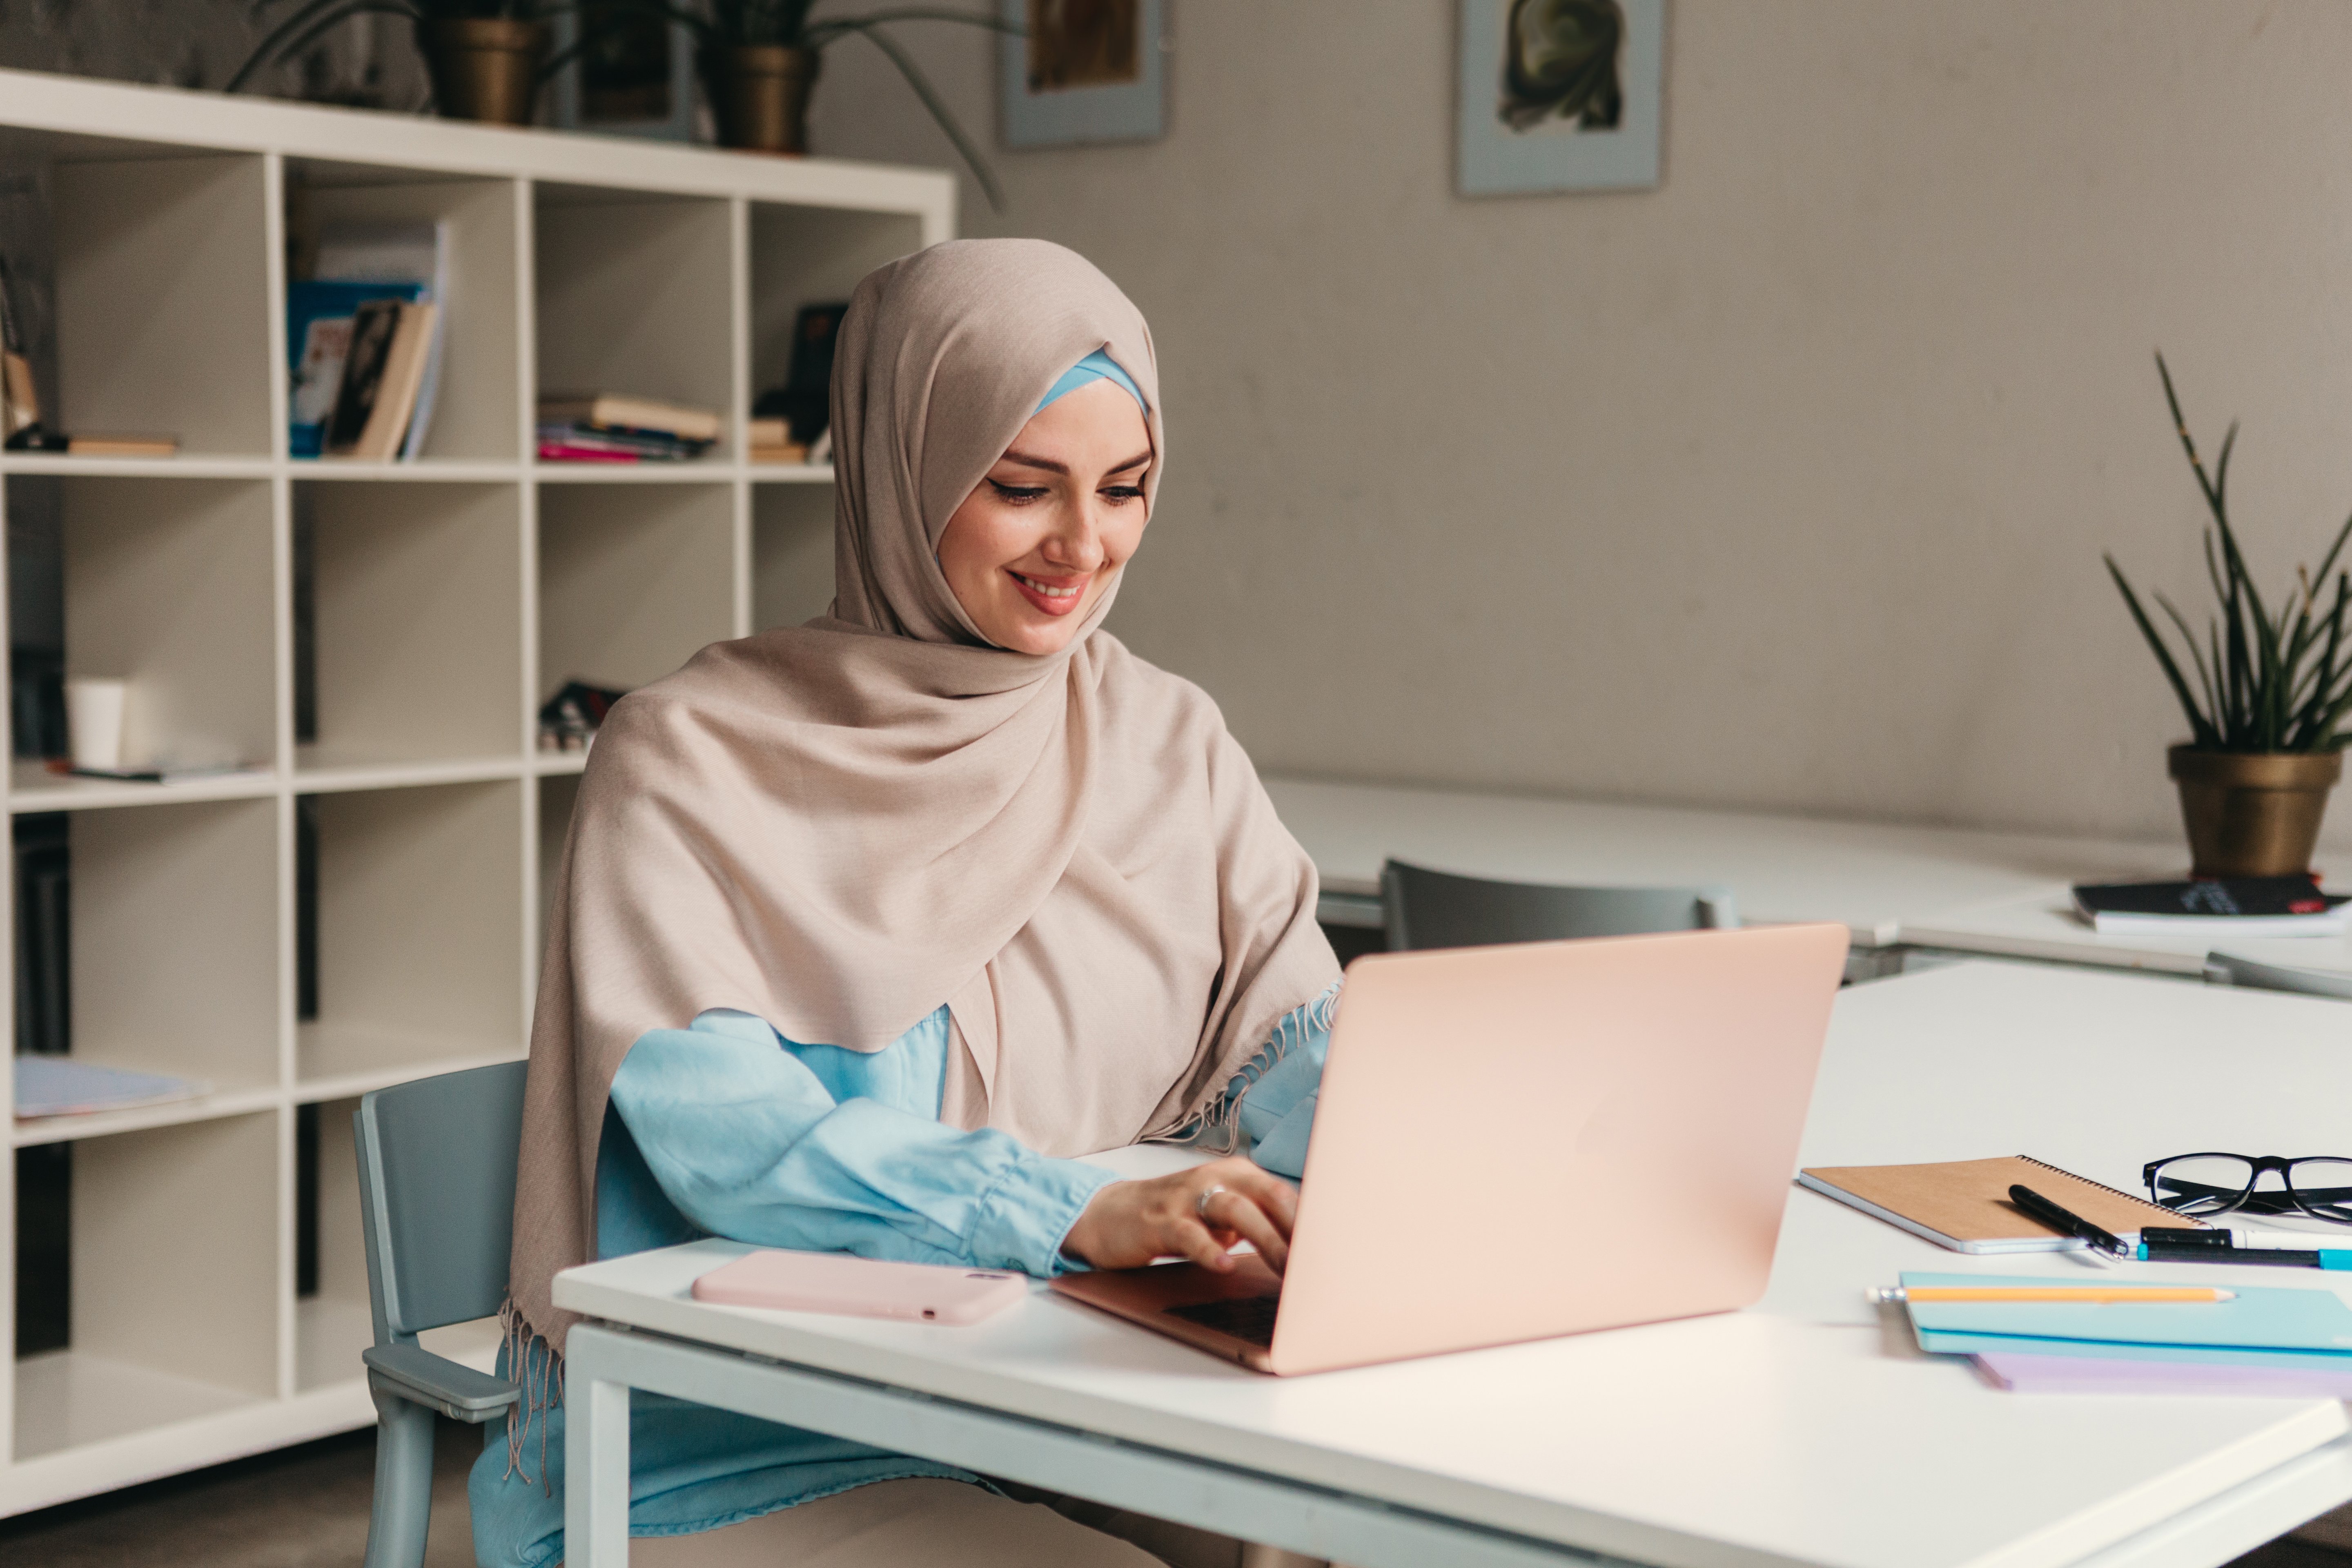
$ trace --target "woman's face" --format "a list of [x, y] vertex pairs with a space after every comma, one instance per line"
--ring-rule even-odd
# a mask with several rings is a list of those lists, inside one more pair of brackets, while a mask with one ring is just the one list
[[1061, 397], [1033, 417], [950, 520], [939, 543], [938, 559], [950, 586], [981, 634], [1001, 648], [1035, 655], [1049, 655], [1064, 649], [1139, 542], [1148, 518], [1143, 486], [1152, 455], [1143, 413], [1132, 396], [1114, 382], [1099, 379]]

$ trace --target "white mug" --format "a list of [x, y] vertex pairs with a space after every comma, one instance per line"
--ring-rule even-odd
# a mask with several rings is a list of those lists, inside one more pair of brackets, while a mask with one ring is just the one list
[[119, 770], [122, 764], [122, 745], [129, 682], [120, 679], [72, 678], [65, 681], [70, 756], [75, 768], [108, 771]]

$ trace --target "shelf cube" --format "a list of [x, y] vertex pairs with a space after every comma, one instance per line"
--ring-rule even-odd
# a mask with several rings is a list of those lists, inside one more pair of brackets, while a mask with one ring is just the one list
[[[596, 187], [543, 184], [534, 187], [539, 395], [625, 394], [717, 411], [731, 424], [734, 416], [733, 228], [729, 203], [708, 198], [659, 196]], [[732, 451], [731, 433], [713, 450], [721, 456]]]
[[[222, 763], [270, 764], [277, 759], [274, 559], [269, 488], [262, 481], [12, 475], [6, 481], [11, 518], [36, 526], [55, 528], [61, 545], [66, 676], [121, 679], [131, 683], [124, 718], [123, 761], [127, 766], [201, 767]], [[33, 776], [19, 784], [19, 793], [72, 786]]]
[[320, 479], [297, 488], [298, 526], [310, 531], [317, 740], [299, 752], [304, 769], [517, 754], [522, 744], [520, 502], [512, 485], [429, 482], [392, 484]]
[[287, 164], [288, 229], [298, 258], [311, 254], [321, 233], [336, 226], [393, 226], [438, 223], [446, 236], [448, 289], [438, 300], [444, 356], [435, 405], [420, 455], [423, 459], [517, 461], [523, 454], [520, 417], [520, 313], [524, 307], [520, 256], [521, 188], [512, 180], [431, 176], [418, 172], [297, 158]]
[[124, 156], [119, 143], [86, 149], [67, 142], [52, 174], [59, 408], [45, 411], [45, 424], [75, 434], [171, 435], [184, 454], [266, 457], [281, 448], [271, 414], [273, 384], [281, 368], [272, 362], [266, 176], [263, 158], [247, 154]]
[[274, 1398], [278, 1393], [279, 1111], [263, 1112], [83, 1140], [71, 1145], [70, 1346], [16, 1360], [13, 1458], [20, 1461]]
[[353, 1094], [434, 1069], [520, 1054], [531, 973], [526, 974], [521, 784], [506, 782], [323, 794], [317, 798], [317, 1016], [298, 1026], [298, 1082]]
[[735, 620], [733, 495], [724, 485], [543, 484], [539, 516], [540, 652], [538, 686], [543, 698], [572, 679], [607, 688], [634, 689], [672, 672], [703, 646], [730, 637]]

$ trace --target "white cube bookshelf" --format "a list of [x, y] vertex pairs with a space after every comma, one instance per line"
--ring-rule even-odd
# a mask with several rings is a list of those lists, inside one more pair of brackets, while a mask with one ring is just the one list
[[[15, 1145], [70, 1144], [70, 1344], [0, 1366], [0, 1516], [373, 1422], [357, 1356], [370, 1334], [348, 1124], [358, 1096], [381, 1086], [523, 1053], [551, 881], [583, 759], [536, 751], [537, 708], [567, 678], [626, 688], [657, 678], [709, 642], [820, 613], [830, 594], [830, 471], [744, 461], [752, 394], [782, 379], [795, 310], [845, 295], [865, 270], [952, 234], [954, 185], [944, 173], [503, 130], [0, 71], [0, 167], [38, 174], [49, 195], [55, 260], [56, 425], [70, 431], [173, 433], [180, 455], [160, 460], [0, 453], [0, 493], [60, 520], [68, 672], [131, 679], [133, 753], [241, 759], [253, 770], [156, 784], [75, 779], [14, 763], [5, 794], [11, 814], [68, 813], [74, 1054], [88, 1061], [203, 1079], [213, 1092], [185, 1104], [8, 1123]], [[446, 221], [453, 270], [441, 400], [419, 460], [389, 464], [292, 459], [286, 446], [284, 298], [322, 226], [342, 221]], [[726, 437], [699, 460], [634, 468], [535, 462], [532, 411], [540, 390], [629, 392], [725, 409]], [[317, 1016], [298, 1018], [297, 822], [316, 824]], [[316, 739], [295, 741], [293, 615], [297, 521], [309, 542]], [[316, 1290], [297, 1296], [297, 1120], [318, 1115]], [[0, 1324], [15, 1344], [15, 1160], [0, 1163]], [[427, 1338], [485, 1365], [496, 1336], [478, 1323]]]

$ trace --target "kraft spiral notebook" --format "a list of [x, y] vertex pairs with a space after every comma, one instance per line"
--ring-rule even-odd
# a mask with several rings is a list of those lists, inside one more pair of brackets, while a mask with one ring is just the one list
[[2026, 1156], [1924, 1164], [1811, 1168], [1799, 1172], [1799, 1184], [1958, 1252], [1980, 1255], [2083, 1249], [2084, 1241], [2059, 1234], [2019, 1210], [2007, 1197], [2011, 1184], [2022, 1184], [2108, 1231], [2128, 1236], [2149, 1225], [2202, 1228], [2204, 1222], [2172, 1213], [2152, 1203]]

